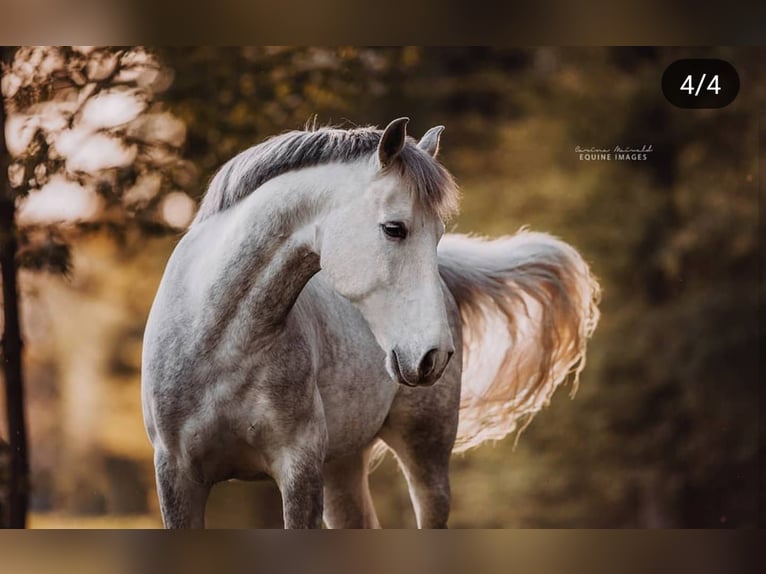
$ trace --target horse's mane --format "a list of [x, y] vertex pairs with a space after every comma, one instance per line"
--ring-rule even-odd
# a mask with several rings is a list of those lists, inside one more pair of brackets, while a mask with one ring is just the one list
[[[290, 131], [270, 138], [240, 153], [223, 165], [212, 179], [192, 225], [231, 207], [249, 195], [266, 182], [282, 174], [303, 168], [332, 163], [349, 163], [375, 154], [383, 131], [372, 127], [345, 129], [321, 127], [316, 129], [303, 131]], [[408, 184], [421, 206], [445, 218], [455, 213], [458, 205], [458, 189], [452, 177], [446, 169], [428, 153], [418, 148], [414, 139], [408, 137], [404, 148], [393, 163], [385, 169], [395, 169]]]

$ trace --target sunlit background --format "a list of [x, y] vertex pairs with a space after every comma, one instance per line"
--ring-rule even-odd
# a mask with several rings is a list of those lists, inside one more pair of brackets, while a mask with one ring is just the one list
[[[512, 233], [524, 225], [560, 236], [580, 250], [603, 284], [602, 318], [574, 401], [563, 388], [520, 438], [489, 444], [452, 460], [452, 527], [736, 527], [756, 524], [758, 212], [759, 121], [766, 94], [757, 51], [632, 48], [607, 49], [351, 48], [21, 48], [3, 74], [10, 179], [18, 195], [19, 255], [32, 485], [31, 527], [160, 527], [150, 448], [143, 426], [140, 402], [140, 355], [144, 323], [165, 264], [215, 169], [231, 156], [270, 135], [310, 123], [350, 126], [386, 123], [407, 114], [415, 137], [437, 123], [446, 125], [440, 156], [463, 190], [462, 212], [448, 227], [455, 231], [496, 235]], [[693, 56], [721, 57], [734, 63], [743, 86], [737, 101], [723, 110], [679, 110], [667, 103], [660, 91], [661, 71], [675, 59]], [[273, 484], [232, 482], [216, 486], [208, 506], [209, 526], [280, 526], [281, 502]], [[372, 492], [383, 527], [414, 526], [404, 479], [390, 456], [372, 475]], [[574, 148], [610, 148], [652, 146], [646, 161], [583, 161]]]

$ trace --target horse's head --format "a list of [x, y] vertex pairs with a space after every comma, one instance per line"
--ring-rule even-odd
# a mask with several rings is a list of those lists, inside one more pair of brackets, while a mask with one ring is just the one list
[[411, 386], [433, 384], [442, 374], [454, 351], [454, 343], [449, 326], [437, 261], [437, 245], [444, 231], [443, 215], [446, 204], [456, 205], [456, 190], [449, 173], [435, 160], [442, 126], [430, 129], [417, 144], [406, 136], [407, 117], [392, 121], [381, 135], [376, 156], [347, 179], [350, 190], [328, 216], [317, 239], [321, 245], [321, 268], [335, 289], [353, 303], [366, 319], [372, 332], [385, 352], [387, 370], [397, 382]]

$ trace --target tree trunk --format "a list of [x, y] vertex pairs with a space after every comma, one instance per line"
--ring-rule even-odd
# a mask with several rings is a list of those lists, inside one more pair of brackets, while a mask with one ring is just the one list
[[[11, 528], [24, 528], [26, 524], [29, 484], [29, 468], [27, 447], [22, 368], [22, 343], [19, 318], [19, 300], [17, 288], [17, 232], [15, 218], [15, 196], [8, 180], [8, 168], [10, 160], [5, 141], [5, 101], [0, 97], [0, 269], [2, 276], [4, 327], [1, 344], [2, 362], [6, 391], [6, 404], [9, 436], [10, 454], [7, 512], [8, 524]], [[12, 63], [15, 48], [1, 48], [0, 57], [4, 66]]]

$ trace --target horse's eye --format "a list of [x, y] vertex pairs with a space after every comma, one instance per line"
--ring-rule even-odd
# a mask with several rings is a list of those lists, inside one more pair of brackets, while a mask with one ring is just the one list
[[387, 237], [400, 240], [407, 238], [407, 230], [405, 226], [402, 222], [387, 222], [382, 224], [381, 225], [383, 231]]

